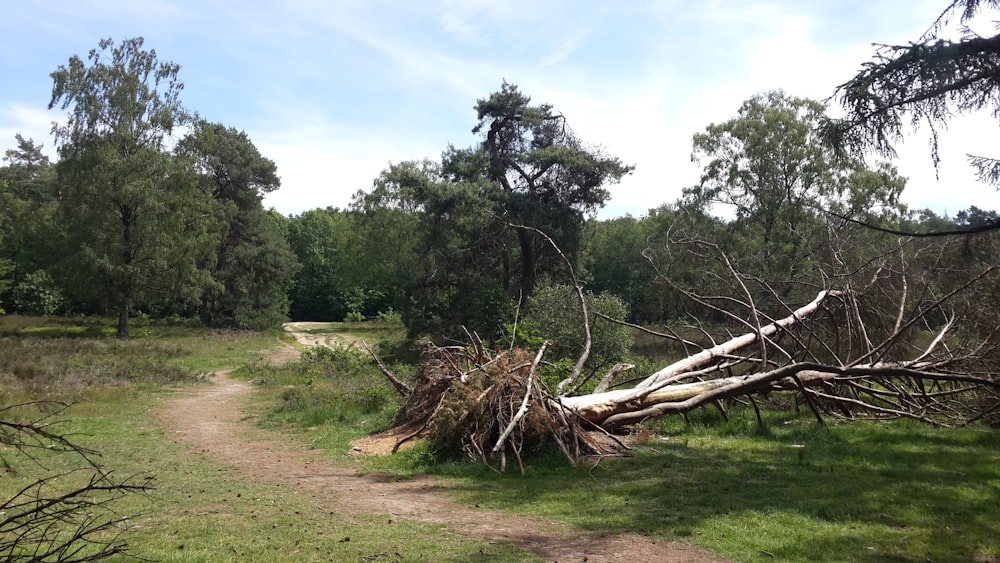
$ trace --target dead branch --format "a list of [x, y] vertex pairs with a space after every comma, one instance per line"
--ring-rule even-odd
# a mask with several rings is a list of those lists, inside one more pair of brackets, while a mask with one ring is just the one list
[[[119, 480], [93, 460], [99, 454], [72, 441], [65, 435], [50, 430], [58, 422], [52, 417], [63, 412], [70, 405], [50, 402], [32, 402], [0, 408], [0, 444], [24, 454], [44, 470], [40, 457], [33, 455], [33, 449], [74, 454], [86, 463], [86, 467], [37, 479], [0, 504], [0, 561], [55, 561], [69, 563], [101, 560], [126, 553], [129, 547], [123, 538], [127, 523], [138, 515], [121, 515], [112, 505], [124, 495], [149, 492], [154, 484], [151, 476], [132, 476]], [[28, 408], [38, 409], [41, 414], [24, 422], [7, 421]], [[7, 460], [2, 459], [8, 471], [15, 470]]]
[[595, 388], [593, 392], [596, 393], [600, 393], [607, 390], [619, 374], [632, 369], [635, 368], [635, 364], [625, 363], [618, 363], [610, 369]]
[[413, 389], [403, 381], [399, 379], [389, 370], [384, 365], [373, 351], [363, 339], [362, 341], [362, 345], [371, 356], [376, 363], [380, 371], [384, 374], [398, 394], [403, 397], [407, 397], [412, 393]]
[[522, 419], [527, 412], [528, 402], [533, 390], [535, 372], [544, 352], [548, 342], [543, 342], [528, 371], [524, 397], [518, 410], [501, 434], [492, 450], [495, 453], [499, 452], [503, 447], [506, 440], [515, 427]]
[[582, 311], [582, 322], [584, 330], [585, 339], [582, 351], [569, 376], [557, 384], [556, 395], [562, 395], [565, 388], [579, 378], [591, 352], [592, 340], [588, 309], [582, 286], [577, 278], [573, 264], [554, 241], [545, 233], [539, 229], [529, 226], [510, 224], [515, 228], [529, 230], [543, 237], [556, 251], [565, 262]]
[[717, 358], [748, 346], [756, 342], [761, 338], [774, 336], [780, 331], [789, 327], [812, 314], [817, 310], [822, 302], [828, 298], [841, 296], [842, 292], [835, 290], [825, 290], [820, 292], [813, 301], [794, 311], [788, 316], [762, 327], [757, 331], [748, 333], [698, 353], [666, 367], [656, 372], [637, 385], [636, 389], [644, 389], [652, 387], [675, 375], [696, 369], [713, 361]]

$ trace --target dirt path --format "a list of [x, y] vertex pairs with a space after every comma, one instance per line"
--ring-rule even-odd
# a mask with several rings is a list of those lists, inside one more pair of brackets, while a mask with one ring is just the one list
[[285, 331], [289, 333], [301, 344], [307, 347], [316, 345], [325, 346], [332, 346], [344, 344], [351, 344], [360, 345], [362, 340], [347, 334], [313, 333], [314, 330], [321, 330], [329, 326], [332, 323], [322, 322], [295, 322], [284, 324]]
[[[252, 385], [230, 379], [221, 372], [210, 378], [213, 384], [189, 391], [168, 402], [158, 414], [170, 437], [194, 450], [207, 452], [239, 470], [248, 480], [278, 484], [293, 484], [315, 493], [316, 501], [331, 510], [386, 515], [418, 522], [443, 525], [471, 538], [509, 542], [532, 552], [548, 561], [599, 561], [690, 562], [723, 561], [706, 552], [681, 543], [658, 542], [642, 536], [626, 534], [596, 534], [572, 530], [563, 524], [469, 507], [452, 501], [443, 490], [447, 484], [429, 477], [400, 482], [382, 480], [377, 476], [360, 476], [344, 465], [319, 458], [316, 452], [297, 447], [278, 435], [255, 428], [243, 419], [242, 406], [252, 390]], [[293, 355], [286, 349], [275, 356], [275, 360], [288, 358]]]

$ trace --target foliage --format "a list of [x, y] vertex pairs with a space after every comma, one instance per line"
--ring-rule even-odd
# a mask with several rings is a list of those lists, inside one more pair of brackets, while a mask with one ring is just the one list
[[194, 123], [191, 133], [179, 142], [175, 152], [183, 158], [189, 159], [199, 177], [198, 185], [215, 201], [214, 210], [223, 232], [221, 244], [206, 266], [214, 281], [204, 289], [198, 312], [204, 322], [250, 329], [262, 329], [276, 326], [286, 319], [288, 311], [288, 285], [298, 265], [284, 235], [282, 217], [264, 210], [261, 197], [279, 188], [280, 182], [275, 164], [261, 155], [245, 133], [233, 128], [201, 120]]
[[633, 168], [586, 146], [571, 132], [564, 117], [547, 104], [535, 105], [513, 85], [504, 82], [500, 90], [476, 102], [477, 122], [473, 132], [481, 135], [481, 143], [463, 150], [449, 145], [439, 164], [428, 160], [393, 164], [377, 179], [372, 193], [358, 195], [355, 206], [371, 224], [387, 225], [394, 240], [399, 239], [397, 227], [412, 219], [409, 227], [416, 236], [402, 244], [419, 258], [409, 262], [390, 260], [405, 277], [401, 280], [405, 293], [396, 305], [412, 334], [462, 338], [463, 326], [488, 339], [497, 335], [502, 324], [510, 319], [514, 304], [528, 299], [539, 280], [564, 278], [563, 266], [551, 244], [531, 229], [537, 229], [549, 235], [575, 263], [578, 257], [584, 216], [601, 208], [609, 195], [604, 185], [618, 181]]
[[[563, 115], [556, 113], [550, 104], [531, 105], [531, 100], [514, 85], [504, 82], [499, 91], [477, 101], [476, 108], [478, 122], [472, 132], [484, 134], [481, 148], [451, 152], [451, 162], [446, 162], [445, 169], [455, 169], [455, 162], [466, 162], [479, 151], [481, 162], [489, 162], [484, 175], [499, 193], [494, 195], [500, 203], [505, 222], [539, 229], [548, 235], [564, 253], [573, 256], [577, 254], [583, 214], [591, 213], [603, 206], [610, 195], [604, 185], [616, 182], [634, 169], [615, 158], [586, 147], [570, 130]], [[521, 300], [530, 296], [540, 275], [547, 273], [544, 263], [560, 264], [550, 244], [530, 230], [516, 228]]]
[[63, 307], [65, 300], [61, 292], [48, 272], [44, 270], [40, 270], [26, 274], [19, 282], [18, 280], [11, 292], [11, 303], [14, 310], [24, 314], [45, 316], [55, 314]]
[[818, 102], [789, 96], [778, 90], [752, 97], [743, 104], [737, 117], [723, 123], [709, 125], [704, 133], [694, 135], [694, 160], [705, 163], [700, 184], [685, 191], [685, 196], [692, 204], [704, 207], [719, 203], [730, 207], [735, 215], [724, 237], [713, 240], [738, 260], [738, 269], [753, 272], [774, 284], [782, 295], [788, 296], [789, 284], [807, 280], [815, 284], [821, 279], [827, 227], [819, 209], [833, 209], [846, 216], [893, 218], [897, 212], [898, 198], [905, 184], [892, 167], [883, 164], [876, 170], [869, 170], [858, 161], [841, 157], [819, 135], [818, 126], [825, 117], [823, 106]]
[[266, 392], [275, 398], [262, 417], [269, 425], [293, 425], [299, 427], [321, 427], [330, 429], [329, 439], [341, 450], [347, 450], [351, 439], [386, 429], [399, 405], [398, 396], [386, 383], [384, 377], [366, 353], [353, 347], [312, 346], [306, 350], [299, 361], [280, 366], [254, 365], [241, 369], [238, 374], [263, 383]]
[[42, 151], [43, 145], [36, 144], [33, 139], [26, 139], [20, 134], [15, 134], [17, 148], [6, 150], [3, 159], [9, 165], [4, 169], [3, 177], [11, 195], [20, 200], [38, 203], [50, 199], [51, 195], [51, 184], [53, 180], [53, 172], [52, 165], [48, 157]]
[[179, 65], [158, 61], [155, 52], [143, 50], [143, 38], [131, 38], [116, 45], [108, 38], [89, 54], [89, 65], [76, 55], [53, 73], [52, 107], [69, 108], [67, 124], [54, 127], [61, 159], [56, 167], [63, 187], [59, 213], [65, 228], [65, 273], [80, 299], [95, 295], [97, 303], [117, 313], [119, 336], [128, 336], [128, 320], [135, 306], [154, 302], [163, 290], [179, 299], [195, 300], [202, 281], [196, 265], [205, 248], [204, 240], [212, 236], [203, 198], [186, 177], [185, 171], [163, 151], [165, 139], [186, 117], [178, 99], [183, 84], [177, 79]]
[[[946, 125], [953, 115], [989, 110], [996, 116], [1000, 106], [997, 101], [1000, 85], [996, 68], [1000, 60], [1000, 35], [983, 37], [963, 27], [963, 36], [956, 41], [941, 38], [955, 15], [961, 24], [967, 23], [984, 7], [996, 10], [1000, 5], [996, 0], [952, 0], [927, 33], [909, 45], [879, 45], [873, 61], [864, 64], [863, 69], [835, 91], [847, 113], [843, 119], [828, 121], [824, 133], [840, 147], [860, 153], [872, 148], [882, 156], [895, 156], [894, 144], [902, 140], [907, 129], [923, 124], [929, 127], [932, 139], [931, 152], [935, 166], [938, 162], [938, 130]], [[984, 182], [998, 185], [1000, 162], [990, 157], [970, 156], [970, 161]]]
[[330, 321], [343, 319], [348, 311], [342, 294], [348, 289], [342, 271], [347, 261], [342, 257], [349, 245], [351, 229], [348, 218], [337, 209], [328, 208], [311, 210], [290, 218], [288, 222], [287, 237], [290, 246], [302, 266], [294, 278], [289, 294], [291, 302], [291, 315], [294, 320]]
[[[50, 276], [45, 269], [51, 266], [51, 246], [58, 229], [52, 218], [55, 201], [55, 177], [50, 159], [41, 152], [42, 146], [17, 134], [17, 149], [6, 150], [3, 160], [8, 164], [0, 169], [0, 208], [5, 210], [0, 217], [0, 305], [6, 305], [11, 312], [22, 312], [8, 292], [15, 287], [22, 287], [30, 293], [37, 286], [38, 276]], [[58, 293], [58, 287], [50, 283], [45, 285], [44, 293]]]
[[378, 321], [388, 323], [401, 323], [402, 319], [400, 314], [396, 312], [390, 307], [387, 311], [379, 311], [376, 317]]
[[647, 287], [653, 280], [654, 273], [643, 256], [651, 231], [652, 222], [627, 216], [603, 221], [588, 221], [583, 231], [582, 277], [589, 282], [585, 285], [591, 292], [613, 294], [625, 302], [630, 320], [642, 319], [650, 320], [651, 315], [649, 309]]
[[[538, 290], [528, 302], [522, 323], [516, 330], [526, 330], [549, 342], [546, 354], [546, 361], [576, 360], [582, 352], [585, 339], [582, 320], [582, 311], [575, 290], [567, 286], [553, 285]], [[624, 320], [626, 313], [624, 302], [609, 294], [596, 295], [588, 293], [585, 297], [590, 321], [592, 342], [590, 356], [584, 369], [591, 378], [600, 370], [606, 370], [614, 364], [626, 358], [633, 343], [633, 336], [629, 328], [613, 323], [599, 316], [603, 315], [616, 320]], [[566, 377], [564, 372], [557, 380]]]

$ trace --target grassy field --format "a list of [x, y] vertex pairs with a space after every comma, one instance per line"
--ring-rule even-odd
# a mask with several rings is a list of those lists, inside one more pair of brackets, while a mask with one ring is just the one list
[[728, 422], [712, 411], [692, 413], [689, 424], [678, 418], [663, 419], [654, 428], [656, 439], [634, 448], [633, 457], [570, 468], [560, 454], [533, 460], [526, 475], [498, 475], [477, 465], [456, 462], [438, 463], [425, 446], [387, 458], [347, 458], [351, 438], [386, 428], [394, 411], [391, 393], [372, 369], [347, 353], [333, 353], [271, 371], [269, 384], [261, 391], [271, 399], [260, 414], [266, 425], [296, 434], [303, 443], [327, 450], [329, 456], [365, 471], [394, 473], [403, 478], [420, 473], [433, 473], [452, 481], [462, 502], [483, 507], [548, 517], [594, 532], [625, 531], [693, 543], [739, 561], [1000, 561], [1000, 432], [985, 428], [943, 429], [907, 422], [880, 424], [865, 422], [817, 424], [808, 413], [767, 413], [762, 428], [751, 409], [731, 411]]
[[823, 429], [806, 420], [787, 421], [773, 416], [768, 431], [760, 432], [751, 412], [727, 423], [713, 420], [687, 427], [670, 423], [664, 436], [638, 448], [632, 459], [604, 461], [595, 467], [566, 468], [556, 459], [543, 461], [525, 478], [496, 475], [459, 466], [434, 468], [460, 481], [463, 501], [494, 508], [543, 515], [572, 523], [584, 529], [630, 531], [692, 542], [739, 561], [1000, 561], [1000, 433], [975, 430], [941, 430], [907, 424], [878, 425], [867, 423], [842, 424]]
[[[352, 438], [387, 427], [397, 399], [362, 355], [352, 352], [308, 354], [301, 362], [279, 367], [261, 361], [263, 349], [274, 345], [282, 335], [209, 331], [194, 327], [148, 324], [137, 327], [136, 338], [120, 342], [95, 323], [0, 317], [0, 404], [38, 397], [76, 401], [59, 427], [103, 454], [100, 461], [119, 475], [155, 476], [156, 490], [117, 501], [121, 514], [142, 514], [125, 538], [138, 556], [164, 561], [327, 560], [471, 560], [518, 561], [526, 555], [510, 548], [467, 540], [433, 527], [402, 523], [387, 530], [361, 515], [329, 514], [303, 491], [245, 481], [206, 454], [172, 444], [151, 413], [180, 386], [199, 385], [201, 372], [244, 365], [236, 376], [261, 380], [253, 412], [264, 424], [361, 471], [390, 471], [402, 477], [430, 472], [451, 481], [461, 502], [564, 521], [585, 531], [631, 531], [666, 540], [688, 541], [739, 561], [1000, 561], [1000, 433], [986, 429], [937, 429], [911, 424], [838, 424], [819, 428], [811, 419], [772, 412], [762, 429], [751, 412], [733, 412], [728, 422], [707, 411], [692, 416], [690, 424], [671, 418], [655, 427], [658, 437], [634, 449], [634, 457], [571, 468], [557, 455], [531, 460], [528, 475], [497, 475], [478, 466], [457, 462], [438, 463], [424, 447], [390, 458], [356, 459], [344, 455]], [[73, 457], [43, 453], [42, 466], [3, 450], [16, 473], [0, 473], [0, 497], [5, 498], [39, 473], [58, 472], [79, 465]]]
[[[265, 419], [296, 433], [309, 446], [327, 449], [331, 458], [354, 464], [362, 471], [397, 473], [401, 478], [427, 472], [450, 480], [462, 503], [524, 514], [540, 515], [595, 532], [634, 532], [669, 540], [687, 541], [740, 561], [1000, 561], [1000, 432], [983, 429], [937, 429], [909, 423], [880, 424], [861, 422], [818, 427], [813, 419], [769, 414], [764, 430], [759, 427], [752, 411], [731, 413], [729, 422], [715, 419], [711, 412], [693, 416], [691, 425], [675, 420], [660, 424], [656, 439], [634, 447], [633, 457], [571, 467], [560, 454], [531, 461], [526, 475], [498, 475], [477, 465], [455, 462], [437, 463], [424, 446], [387, 458], [356, 459], [345, 456], [350, 438], [388, 424], [386, 414], [336, 411], [334, 424], [323, 424], [326, 402], [317, 401], [318, 408], [288, 398], [295, 392], [286, 387]], [[337, 396], [337, 392], [313, 385], [308, 394]]]
[[[388, 560], [427, 561], [523, 561], [527, 555], [510, 547], [469, 540], [435, 527], [402, 522], [389, 526], [375, 516], [330, 513], [304, 490], [243, 481], [231, 468], [219, 464], [209, 453], [194, 452], [170, 442], [152, 413], [180, 386], [201, 385], [199, 373], [241, 365], [260, 366], [261, 350], [274, 345], [280, 334], [217, 332], [198, 328], [151, 324], [136, 337], [122, 342], [104, 331], [70, 321], [0, 317], [0, 406], [37, 398], [75, 402], [51, 429], [71, 436], [76, 443], [100, 452], [99, 463], [119, 477], [154, 478], [154, 489], [148, 494], [128, 495], [111, 505], [119, 515], [136, 515], [124, 537], [134, 555], [156, 561], [365, 561]], [[0, 453], [11, 466], [5, 471], [0, 467], [0, 503], [37, 478], [79, 470], [58, 480], [48, 492], [54, 494], [89, 476], [78, 456], [41, 451], [35, 462], [0, 445]], [[34, 414], [25, 408], [13, 414], [26, 417]]]

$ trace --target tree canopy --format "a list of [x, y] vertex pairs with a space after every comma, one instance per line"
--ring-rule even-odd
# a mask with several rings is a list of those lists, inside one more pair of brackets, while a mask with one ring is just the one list
[[164, 139], [187, 117], [178, 99], [183, 86], [178, 77], [179, 65], [158, 60], [155, 51], [143, 50], [143, 38], [132, 38], [117, 44], [106, 38], [88, 55], [89, 65], [76, 55], [52, 73], [53, 88], [50, 106], [70, 110], [66, 125], [53, 127], [61, 158], [57, 168], [64, 186], [62, 213], [67, 226], [68, 270], [77, 274], [77, 287], [100, 289], [88, 290], [118, 314], [118, 335], [128, 336], [128, 318], [135, 304], [168, 287], [190, 287], [196, 278], [193, 233], [204, 228], [187, 220], [195, 193], [183, 178], [184, 172], [163, 151]]
[[[939, 164], [938, 133], [954, 115], [988, 111], [996, 118], [1000, 118], [1000, 34], [984, 37], [965, 26], [984, 8], [999, 9], [998, 0], [953, 0], [924, 35], [907, 45], [879, 45], [873, 60], [864, 64], [860, 72], [837, 88], [835, 94], [846, 111], [846, 117], [826, 122], [824, 134], [840, 147], [858, 154], [871, 150], [885, 157], [895, 157], [895, 146], [911, 128], [926, 125], [931, 133], [931, 154], [935, 164]], [[982, 181], [1000, 188], [1000, 160], [995, 156], [970, 154], [969, 159]], [[960, 25], [961, 38], [954, 40], [942, 37], [956, 17]]]
[[[129, 317], [137, 313], [167, 316], [199, 316], [208, 323], [249, 328], [272, 326], [285, 320], [288, 308], [287, 285], [297, 266], [284, 234], [284, 218], [263, 208], [262, 197], [280, 186], [275, 163], [261, 155], [243, 131], [194, 117], [179, 101], [183, 88], [177, 63], [160, 61], [155, 51], [145, 49], [143, 37], [115, 41], [105, 38], [85, 59], [75, 55], [51, 73], [53, 85], [49, 107], [67, 110], [66, 122], [52, 126], [60, 159], [53, 166], [35, 142], [17, 135], [17, 148], [7, 151], [0, 173], [0, 201], [5, 209], [0, 221], [0, 303], [14, 312], [41, 314], [60, 312], [116, 314], [119, 336], [129, 336]], [[183, 125], [186, 134], [178, 140], [175, 132]]]

